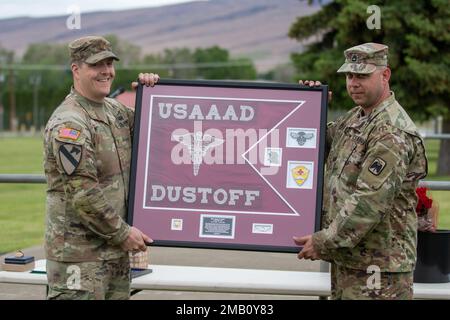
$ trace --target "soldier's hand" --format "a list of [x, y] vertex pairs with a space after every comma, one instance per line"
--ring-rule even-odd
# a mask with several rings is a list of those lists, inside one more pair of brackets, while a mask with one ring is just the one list
[[[304, 80], [299, 80], [299, 84], [302, 85], [311, 87], [316, 86], [320, 86], [321, 84], [321, 82], [320, 81], [308, 80], [302, 81]], [[328, 101], [329, 103], [332, 99], [332, 91], [328, 91]]]
[[303, 246], [303, 248], [298, 254], [298, 259], [308, 259], [315, 260], [320, 259], [319, 255], [315, 250], [312, 243], [312, 235], [307, 235], [309, 236], [299, 237], [293, 237], [293, 239], [296, 245]]
[[154, 241], [138, 229], [132, 226], [129, 234], [127, 238], [121, 245], [122, 249], [125, 251], [131, 251], [135, 252], [142, 251], [146, 251], [147, 247], [146, 248], [146, 243], [151, 243]]
[[[141, 73], [138, 75], [138, 79], [140, 83], [144, 85], [153, 87], [159, 80], [160, 78], [158, 74], [150, 73]], [[132, 82], [131, 86], [134, 91], [138, 86], [138, 82]]]
[[154, 242], [153, 241], [149, 236], [148, 236], [142, 232], [141, 231], [141, 235], [143, 239], [145, 244], [148, 245]]
[[308, 87], [320, 86], [321, 84], [321, 82], [320, 81], [308, 80], [302, 81], [304, 80], [299, 80], [299, 84], [301, 85], [310, 86]]

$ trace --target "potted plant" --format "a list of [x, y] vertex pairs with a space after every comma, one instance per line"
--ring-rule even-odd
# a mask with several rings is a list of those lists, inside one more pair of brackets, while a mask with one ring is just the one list
[[414, 273], [414, 282], [421, 283], [443, 283], [450, 282], [450, 230], [443, 230], [437, 229], [439, 210], [437, 202], [427, 195], [427, 188], [420, 187], [415, 190], [418, 197], [418, 203], [416, 208], [416, 212], [418, 216], [418, 233], [417, 256], [417, 261]]

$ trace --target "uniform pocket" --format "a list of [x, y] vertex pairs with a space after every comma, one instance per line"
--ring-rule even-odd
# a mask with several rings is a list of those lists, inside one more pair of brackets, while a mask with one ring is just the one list
[[377, 152], [370, 155], [368, 157], [365, 161], [359, 178], [361, 183], [367, 185], [370, 189], [377, 190], [386, 183], [387, 179], [390, 177], [397, 165], [399, 165], [399, 157], [392, 152], [385, 146], [383, 144], [379, 144]]

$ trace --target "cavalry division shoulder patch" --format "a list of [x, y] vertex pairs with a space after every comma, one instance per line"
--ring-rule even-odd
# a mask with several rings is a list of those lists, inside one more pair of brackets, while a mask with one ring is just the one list
[[59, 147], [59, 155], [63, 170], [68, 176], [72, 175], [78, 166], [81, 160], [82, 152], [82, 147], [77, 145], [69, 144], [64, 144]]
[[370, 165], [368, 169], [371, 173], [377, 176], [382, 172], [386, 165], [386, 163], [383, 159], [379, 158], [376, 158]]
[[74, 140], [74, 141], [78, 139], [80, 135], [81, 132], [78, 130], [71, 128], [60, 128], [59, 131], [58, 137], [60, 138], [64, 138]]

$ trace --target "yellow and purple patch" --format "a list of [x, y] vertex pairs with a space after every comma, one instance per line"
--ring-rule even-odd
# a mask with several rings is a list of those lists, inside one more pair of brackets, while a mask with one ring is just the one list
[[59, 138], [64, 138], [73, 140], [77, 140], [79, 137], [81, 132], [78, 130], [70, 128], [61, 128], [59, 131]]

